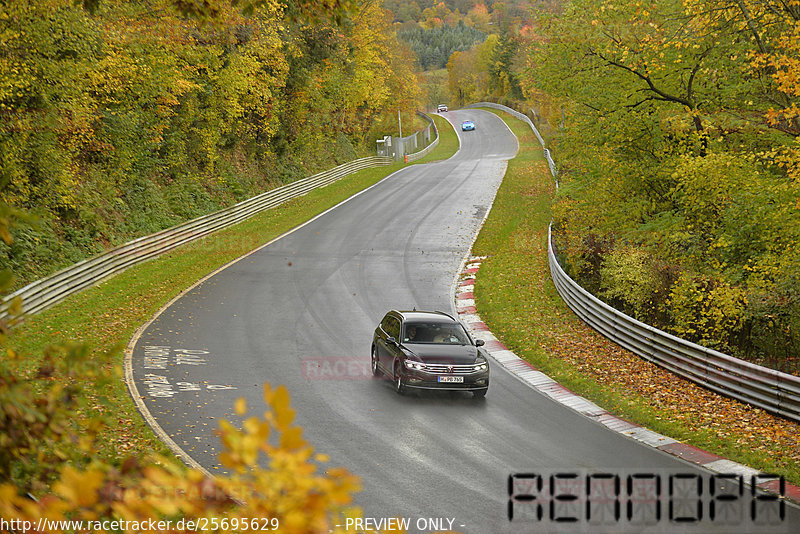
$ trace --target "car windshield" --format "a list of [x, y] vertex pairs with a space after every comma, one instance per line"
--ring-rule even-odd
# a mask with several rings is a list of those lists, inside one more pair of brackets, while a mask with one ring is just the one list
[[407, 323], [404, 328], [403, 339], [403, 343], [421, 343], [454, 344], [461, 345], [470, 344], [465, 331], [459, 324], [435, 323]]

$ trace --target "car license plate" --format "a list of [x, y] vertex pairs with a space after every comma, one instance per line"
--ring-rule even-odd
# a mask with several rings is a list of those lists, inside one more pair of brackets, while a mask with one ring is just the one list
[[438, 382], [443, 383], [463, 383], [464, 381], [464, 377], [462, 376], [439, 376], [438, 378]]

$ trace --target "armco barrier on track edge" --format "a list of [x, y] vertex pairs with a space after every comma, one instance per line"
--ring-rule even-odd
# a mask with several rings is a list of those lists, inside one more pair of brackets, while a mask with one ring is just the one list
[[[634, 353], [688, 379], [716, 392], [753, 405], [791, 420], [800, 422], [800, 377], [766, 368], [696, 344], [645, 324], [609, 306], [583, 288], [568, 275], [559, 264], [555, 253], [551, 227], [548, 234], [548, 252], [551, 276], [559, 293], [569, 308], [585, 322], [600, 333]], [[486, 107], [503, 111], [525, 122], [535, 133], [545, 152], [551, 172], [558, 186], [555, 164], [552, 160], [542, 137], [530, 118], [506, 106], [485, 102], [480, 102], [466, 107]], [[734, 371], [734, 367], [747, 372]], [[699, 374], [695, 369], [705, 369]]]

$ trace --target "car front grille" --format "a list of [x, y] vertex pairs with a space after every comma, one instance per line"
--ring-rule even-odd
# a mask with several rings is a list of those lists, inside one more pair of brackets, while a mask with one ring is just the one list
[[430, 373], [443, 374], [467, 374], [475, 372], [474, 365], [458, 365], [425, 363], [425, 371]]

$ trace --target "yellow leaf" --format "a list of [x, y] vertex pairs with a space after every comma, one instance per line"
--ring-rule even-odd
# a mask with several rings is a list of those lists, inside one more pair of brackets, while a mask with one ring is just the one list
[[235, 405], [235, 411], [237, 415], [242, 416], [247, 412], [247, 406], [245, 398], [241, 397], [236, 400]]
[[298, 427], [293, 427], [285, 430], [281, 437], [281, 448], [290, 449], [296, 449], [305, 445], [305, 442], [302, 437], [302, 429]]
[[284, 431], [294, 419], [294, 411], [290, 406], [290, 397], [287, 388], [283, 385], [281, 385], [273, 391], [272, 397], [269, 403], [273, 409], [275, 416], [275, 421], [277, 429]]
[[79, 507], [87, 507], [92, 505], [97, 502], [97, 491], [103, 483], [104, 475], [102, 472], [96, 469], [90, 469], [84, 472], [80, 472], [70, 466], [66, 466], [62, 472], [59, 480], [54, 487], [55, 491], [61, 495], [74, 506]]

